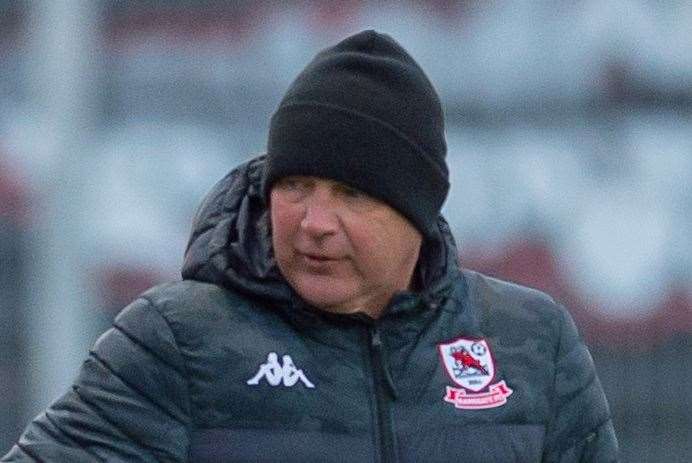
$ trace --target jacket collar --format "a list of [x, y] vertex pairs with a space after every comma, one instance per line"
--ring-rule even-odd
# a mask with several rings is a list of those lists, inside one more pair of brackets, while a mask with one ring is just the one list
[[[263, 199], [262, 188], [266, 156], [260, 156], [238, 166], [217, 183], [207, 195], [198, 209], [193, 222], [192, 232], [186, 249], [182, 273], [183, 278], [203, 281], [223, 286], [273, 306], [290, 307], [300, 312], [321, 314], [301, 300], [280, 273], [274, 260], [267, 207]], [[461, 278], [457, 260], [457, 249], [447, 223], [440, 215], [437, 232], [423, 243], [416, 275], [422, 291], [399, 293], [393, 299], [383, 317], [397, 317], [424, 309], [436, 308], [451, 293], [455, 281]]]

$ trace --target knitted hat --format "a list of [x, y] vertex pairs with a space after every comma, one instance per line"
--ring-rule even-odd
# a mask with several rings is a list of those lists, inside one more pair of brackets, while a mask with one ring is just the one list
[[280, 178], [292, 175], [318, 176], [342, 182], [385, 202], [405, 216], [427, 237], [431, 234], [449, 189], [443, 114], [438, 95], [423, 71], [410, 55], [390, 37], [373, 31], [364, 31], [320, 52], [297, 77], [288, 90], [271, 120], [268, 141], [268, 160], [263, 194], [267, 200], [273, 183]]

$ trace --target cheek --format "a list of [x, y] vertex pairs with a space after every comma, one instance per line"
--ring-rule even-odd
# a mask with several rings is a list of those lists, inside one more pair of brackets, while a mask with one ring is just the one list
[[350, 235], [349, 239], [357, 265], [358, 270], [365, 274], [370, 278], [377, 279], [382, 276], [382, 272], [391, 256], [388, 256], [389, 249], [387, 245], [388, 241], [388, 236], [378, 229], [372, 227], [367, 229], [353, 231]]
[[277, 259], [284, 257], [290, 252], [290, 245], [292, 241], [292, 237], [296, 228], [296, 220], [293, 214], [285, 208], [273, 208], [270, 210], [271, 228], [272, 242]]
[[411, 265], [411, 261], [417, 261], [420, 244], [412, 235], [409, 230], [394, 226], [385, 226], [371, 222], [367, 228], [354, 228], [351, 234], [351, 241], [358, 263], [359, 270], [373, 280], [379, 281], [390, 278], [392, 272], [399, 273], [403, 268]]

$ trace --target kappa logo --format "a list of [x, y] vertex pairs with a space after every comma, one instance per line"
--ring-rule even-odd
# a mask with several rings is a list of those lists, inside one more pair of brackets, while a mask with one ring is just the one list
[[260, 366], [258, 371], [254, 377], [247, 381], [247, 384], [252, 386], [257, 385], [263, 377], [272, 386], [278, 386], [282, 384], [286, 387], [293, 387], [299, 380], [308, 388], [315, 388], [314, 384], [309, 381], [302, 370], [297, 368], [289, 355], [282, 355], [283, 365], [279, 362], [277, 353], [271, 351], [267, 357], [267, 361]]
[[502, 381], [492, 384], [495, 377], [495, 363], [489, 345], [485, 339], [458, 338], [450, 342], [438, 344], [438, 349], [445, 369], [451, 380], [461, 388], [447, 386], [443, 400], [460, 409], [483, 409], [499, 407], [507, 402], [507, 398], [514, 392]]

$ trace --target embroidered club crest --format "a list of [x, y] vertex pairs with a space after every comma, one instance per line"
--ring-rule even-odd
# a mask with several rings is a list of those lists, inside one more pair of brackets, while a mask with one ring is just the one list
[[495, 362], [486, 339], [458, 338], [450, 342], [438, 344], [438, 348], [442, 362], [448, 375], [453, 382], [461, 388], [447, 386], [444, 400], [461, 409], [482, 409], [498, 407], [505, 404], [509, 395], [513, 392], [504, 381], [493, 383], [495, 376]]

